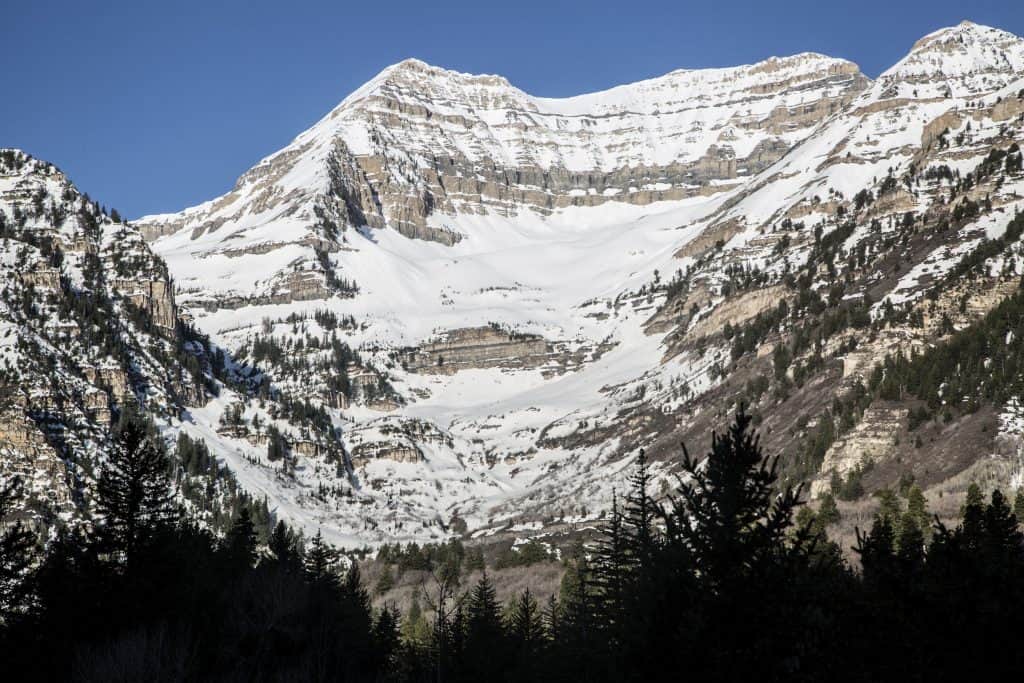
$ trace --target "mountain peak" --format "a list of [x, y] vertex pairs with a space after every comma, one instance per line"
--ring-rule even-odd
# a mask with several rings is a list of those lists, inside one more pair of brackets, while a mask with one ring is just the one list
[[[881, 79], [895, 79], [917, 82], [928, 81], [948, 83], [966, 80], [962, 94], [969, 95], [994, 90], [1012, 80], [1024, 69], [1024, 40], [1009, 32], [964, 20], [958, 25], [937, 30], [919, 39], [904, 58], [882, 74]], [[961, 90], [953, 86], [955, 93]]]
[[912, 54], [934, 50], [948, 50], [954, 46], [989, 45], [996, 46], [1011, 42], [1020, 42], [1020, 38], [1006, 31], [965, 20], [956, 25], [943, 28], [928, 34], [916, 41], [909, 52]]

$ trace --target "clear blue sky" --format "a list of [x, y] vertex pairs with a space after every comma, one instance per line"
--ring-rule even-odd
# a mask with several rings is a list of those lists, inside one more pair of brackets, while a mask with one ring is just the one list
[[284, 145], [383, 67], [409, 56], [461, 71], [501, 74], [529, 93], [546, 96], [579, 94], [683, 68], [734, 65], [802, 51], [814, 51], [854, 60], [872, 77], [901, 57], [918, 37], [966, 18], [1024, 35], [1024, 0], [860, 0], [856, 2], [711, 0], [580, 2], [517, 0], [442, 1], [366, 0], [339, 2], [296, 0], [278, 2], [219, 0], [149, 2], [145, 0], [4, 0], [0, 5], [0, 147], [13, 145], [57, 164], [97, 200], [130, 216], [180, 209], [223, 193], [253, 162]]

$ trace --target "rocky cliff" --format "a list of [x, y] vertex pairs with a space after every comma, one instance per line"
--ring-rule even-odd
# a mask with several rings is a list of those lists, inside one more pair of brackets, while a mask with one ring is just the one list
[[0, 377], [0, 449], [4, 454], [0, 477], [20, 476], [27, 482], [36, 521], [87, 514], [94, 472], [110, 445], [110, 427], [115, 416], [127, 412], [149, 412], [156, 420], [176, 415], [186, 406], [206, 403], [210, 378], [203, 371], [206, 348], [188, 344], [185, 328], [179, 323], [170, 277], [162, 261], [152, 253], [137, 229], [104, 213], [97, 204], [83, 194], [55, 167], [16, 150], [0, 150]]
[[[197, 207], [108, 229], [143, 255], [140, 233], [167, 263], [177, 288], [171, 297], [157, 261], [104, 262], [104, 269], [132, 270], [108, 279], [112, 298], [169, 344], [174, 316], [191, 321], [212, 340], [226, 377], [216, 401], [194, 396], [186, 420], [168, 419], [168, 429], [203, 439], [248, 489], [264, 493], [275, 513], [349, 546], [398, 539], [438, 540], [465, 524], [473, 534], [522, 533], [542, 527], [569, 528], [599, 519], [641, 445], [653, 459], [656, 490], [673, 485], [681, 440], [699, 448], [741, 400], [747, 404], [788, 480], [809, 482], [814, 496], [836, 491], [852, 506], [871, 507], [871, 491], [913, 478], [932, 496], [959, 495], [972, 478], [1007, 487], [1020, 486], [1021, 415], [1011, 375], [1022, 330], [1013, 328], [1022, 272], [1024, 40], [996, 29], [966, 23], [930, 34], [872, 83], [847, 62], [809, 53], [736, 68], [677, 72], [604, 92], [563, 99], [534, 98], [496, 76], [465, 75], [410, 60], [386, 69], [289, 145], [242, 175], [232, 192]], [[82, 372], [81, 410], [99, 424], [128, 396], [145, 388], [131, 368], [93, 355]], [[83, 279], [43, 252], [16, 267], [20, 284], [42, 295]], [[102, 256], [106, 247], [69, 231], [61, 242]], [[60, 407], [62, 398], [40, 389], [25, 400]], [[52, 339], [74, 334], [69, 321], [48, 327]]]

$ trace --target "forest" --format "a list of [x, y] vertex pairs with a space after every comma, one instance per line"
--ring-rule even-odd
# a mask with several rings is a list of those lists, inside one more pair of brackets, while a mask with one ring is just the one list
[[[851, 563], [825, 533], [825, 505], [816, 513], [804, 506], [802, 489], [780, 484], [776, 458], [764, 454], [743, 406], [702, 457], [681, 450], [682, 476], [674, 493], [656, 500], [643, 451], [598, 536], [570, 557], [560, 596], [522, 594], [503, 606], [486, 571], [473, 586], [460, 586], [446, 553], [384, 548], [394, 561], [420, 564], [437, 578], [422, 614], [402, 615], [392, 606], [374, 609], [355, 560], [347, 560], [318, 535], [304, 542], [280, 520], [268, 535], [258, 532], [250, 510], [242, 505], [225, 533], [217, 535], [191, 520], [174, 490], [169, 456], [137, 420], [118, 424], [117, 446], [97, 483], [97, 523], [58, 530], [45, 546], [22, 524], [8, 524], [0, 540], [0, 651], [9, 680], [147, 681], [517, 681], [776, 680], [796, 681], [977, 680], [980, 674], [1017, 672], [1024, 661], [1017, 639], [1024, 624], [1024, 536], [1011, 506], [998, 489], [986, 501], [973, 486], [955, 527], [927, 517], [920, 500], [902, 513], [898, 505], [882, 505], [871, 528], [859, 531]], [[16, 480], [0, 491], [0, 518], [16, 505], [21, 486]], [[414, 618], [421, 627], [404, 628]]]

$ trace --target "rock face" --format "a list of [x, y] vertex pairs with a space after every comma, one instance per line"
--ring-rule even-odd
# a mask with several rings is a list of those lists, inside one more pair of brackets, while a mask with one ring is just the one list
[[[310, 240], [335, 241], [348, 227], [392, 228], [406, 237], [452, 245], [468, 236], [447, 226], [460, 215], [515, 216], [524, 211], [546, 215], [563, 208], [597, 206], [611, 201], [638, 204], [716, 194], [769, 166], [867, 86], [855, 64], [810, 53], [736, 68], [683, 71], [602, 92], [564, 99], [533, 98], [500, 77], [462, 74], [409, 59], [386, 69], [286, 147], [243, 175], [229, 194], [180, 213], [142, 218], [137, 222], [148, 239], [162, 238], [158, 249], [173, 261], [179, 248], [201, 258], [207, 275], [214, 269], [224, 277], [215, 298], [258, 302], [331, 296], [330, 285], [275, 289], [274, 280], [298, 264], [326, 281], [333, 273], [331, 261], [307, 246]], [[263, 252], [257, 277], [242, 273], [227, 257], [242, 252], [255, 256], [271, 243], [274, 249]], [[174, 270], [183, 289], [190, 290], [195, 280], [184, 266]]]
[[50, 512], [70, 514], [73, 510], [72, 489], [68, 484], [68, 476], [65, 463], [33, 422], [22, 414], [11, 412], [0, 417], [0, 455], [3, 459], [2, 475], [5, 479], [16, 476], [21, 478], [29, 495], [33, 498], [36, 504]]
[[859, 424], [848, 434], [834, 443], [826, 453], [820, 468], [821, 476], [812, 483], [811, 495], [815, 497], [829, 490], [830, 481], [833, 474], [845, 479], [857, 468], [869, 468], [895, 454], [899, 441], [899, 437], [906, 425], [907, 412], [906, 408], [880, 407], [869, 408], [861, 418]]
[[136, 228], [108, 217], [53, 166], [16, 150], [0, 150], [0, 341], [0, 481], [15, 475], [24, 479], [31, 498], [27, 513], [41, 521], [87, 514], [93, 470], [110, 447], [110, 427], [115, 411], [141, 408], [157, 418], [177, 414], [187, 402], [205, 404], [204, 352], [198, 343], [186, 351], [169, 275], [162, 261], [153, 254]]
[[541, 337], [536, 335], [510, 333], [501, 328], [485, 327], [451, 330], [438, 339], [409, 352], [403, 356], [403, 363], [409, 372], [444, 374], [451, 374], [463, 369], [474, 368], [514, 367], [519, 368], [535, 367], [545, 362], [552, 347]]
[[[217, 397], [170, 426], [198, 437], [285, 518], [345, 545], [444, 538], [453, 516], [481, 535], [552, 522], [572, 525], [596, 518], [609, 506], [640, 446], [651, 458], [656, 490], [673, 486], [681, 440], [697, 453], [741, 402], [748, 405], [786, 480], [812, 482], [815, 495], [874, 461], [867, 485], [882, 487], [910, 474], [925, 486], [954, 486], [980, 461], [1002, 463], [990, 472], [1014, 472], [1024, 421], [985, 392], [952, 403], [946, 396], [911, 397], [915, 383], [890, 381], [894, 364], [947, 343], [1017, 291], [1024, 268], [1016, 213], [1023, 209], [1024, 41], [1005, 32], [967, 24], [930, 34], [873, 83], [845, 61], [807, 54], [737, 68], [679, 72], [599, 93], [561, 100], [531, 97], [499, 77], [459, 74], [411, 60], [388, 68], [288, 146], [245, 173], [231, 192], [202, 206], [140, 222], [154, 251], [165, 256], [178, 290], [170, 297], [168, 275], [142, 244], [139, 229], [99, 218], [90, 232], [41, 216], [62, 214], [21, 176], [0, 188], [6, 204], [33, 208], [29, 229], [11, 238], [32, 248], [2, 249], [14, 295], [4, 300], [0, 346], [20, 368], [28, 329], [47, 354], [96, 329], [89, 315], [49, 315], [42, 326], [29, 326], [24, 301], [49, 311], [74, 309], [99, 258], [109, 299], [126, 321], [125, 343], [93, 341], [84, 352], [33, 367], [18, 412], [65, 458], [47, 417], [70, 414], [93, 430], [68, 430], [86, 452], [101, 452], [107, 424], [125, 401], [155, 399], [158, 412], [205, 401], [188, 380], [216, 364], [228, 379]], [[61, 246], [63, 262], [39, 247], [37, 234]], [[71, 368], [56, 382], [42, 382], [50, 367]], [[211, 338], [210, 344], [177, 320], [190, 322]]]

